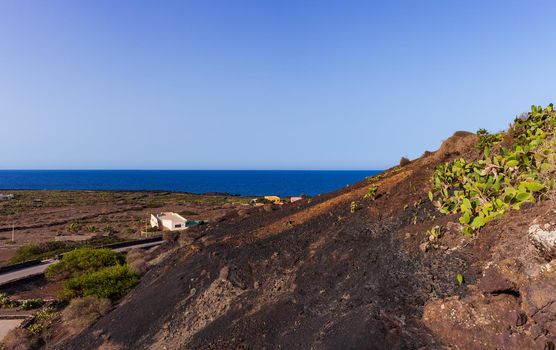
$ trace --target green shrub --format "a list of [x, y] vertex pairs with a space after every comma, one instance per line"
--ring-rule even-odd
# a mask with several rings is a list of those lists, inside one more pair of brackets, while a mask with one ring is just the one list
[[89, 240], [80, 242], [68, 241], [51, 241], [38, 244], [30, 244], [19, 247], [12, 258], [10, 259], [10, 263], [17, 263], [25, 261], [37, 259], [40, 260], [47, 258], [53, 257], [80, 247], [89, 246], [98, 246], [122, 241], [122, 239], [114, 237], [94, 237]]
[[33, 299], [29, 299], [23, 300], [20, 303], [20, 307], [24, 310], [28, 310], [35, 309], [39, 308], [43, 306], [45, 302], [42, 298], [37, 298]]
[[56, 310], [52, 307], [44, 307], [39, 310], [35, 315], [35, 317], [38, 321], [45, 322], [51, 321], [57, 314]]
[[129, 292], [132, 288], [138, 284], [139, 278], [136, 274], [130, 271], [127, 265], [116, 265], [93, 272], [87, 273], [71, 278], [63, 283], [64, 289], [63, 296], [68, 299], [77, 297], [94, 296], [107, 299], [115, 300], [120, 298]]
[[359, 209], [357, 202], [353, 201], [350, 204], [350, 213], [355, 213], [355, 211]]
[[369, 188], [368, 192], [364, 195], [364, 199], [369, 199], [373, 200], [376, 198], [378, 191], [378, 186], [376, 185], [371, 185]]
[[79, 244], [76, 242], [64, 242], [53, 241], [37, 244], [30, 244], [19, 247], [16, 251], [14, 255], [10, 260], [11, 263], [17, 263], [30, 260], [37, 259], [42, 259], [54, 256], [75, 248]]
[[429, 230], [427, 230], [427, 233], [429, 237], [429, 239], [433, 239], [432, 240], [440, 238], [442, 235], [442, 228], [438, 225], [436, 225]]
[[71, 223], [66, 226], [66, 230], [71, 233], [76, 233], [81, 230], [81, 225], [78, 224], [78, 223], [72, 222], [74, 223]]
[[479, 129], [476, 133], [479, 139], [476, 145], [476, 148], [482, 151], [487, 147], [490, 148], [496, 144], [502, 141], [503, 137], [503, 133], [491, 134], [485, 129]]
[[83, 247], [67, 253], [63, 257], [61, 261], [48, 267], [44, 275], [50, 280], [59, 280], [64, 278], [76, 276], [81, 274], [98, 270], [105, 267], [124, 264], [125, 258], [123, 254], [115, 252], [107, 248], [93, 248]]
[[516, 119], [510, 130], [514, 143], [513, 149], [500, 148], [494, 155], [489, 146], [485, 146], [483, 159], [468, 162], [463, 159], [458, 159], [452, 162], [442, 164], [437, 167], [432, 178], [432, 189], [428, 197], [442, 214], [461, 214], [459, 221], [463, 226], [463, 233], [470, 235], [491, 221], [500, 217], [509, 210], [518, 210], [523, 203], [535, 201], [554, 185], [551, 172], [554, 167], [554, 153], [552, 145], [554, 141], [554, 129], [556, 125], [556, 114], [551, 105], [544, 109], [533, 106], [532, 111], [524, 117]]
[[40, 335], [46, 329], [51, 325], [54, 319], [58, 314], [53, 307], [46, 307], [39, 310], [32, 321], [32, 323], [27, 326], [27, 330], [34, 335]]
[[42, 307], [46, 302], [41, 298], [30, 299], [16, 300], [11, 299], [9, 295], [5, 293], [0, 293], [0, 308], [14, 308], [19, 307], [24, 310], [28, 310], [35, 309]]
[[14, 308], [18, 306], [19, 305], [18, 302], [11, 299], [8, 294], [4, 293], [0, 293], [0, 308]]

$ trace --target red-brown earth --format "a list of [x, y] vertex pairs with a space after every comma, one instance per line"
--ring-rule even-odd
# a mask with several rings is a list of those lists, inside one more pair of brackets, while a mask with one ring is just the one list
[[[166, 211], [182, 212], [187, 218], [212, 222], [217, 221], [230, 212], [243, 209], [250, 199], [235, 196], [215, 195], [201, 195], [155, 191], [2, 191], [15, 194], [15, 200], [0, 200], [0, 264], [6, 264], [19, 246], [33, 244], [69, 237], [91, 237], [108, 235], [122, 239], [141, 239], [141, 231], [145, 229], [151, 214]], [[12, 225], [14, 229], [15, 242], [12, 242]], [[70, 232], [70, 225], [75, 225], [75, 229]]]

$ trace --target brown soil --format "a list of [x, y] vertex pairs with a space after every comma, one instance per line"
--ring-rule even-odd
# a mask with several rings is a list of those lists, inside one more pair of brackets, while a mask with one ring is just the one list
[[[230, 212], [241, 209], [248, 199], [232, 196], [206, 195], [195, 195], [183, 193], [151, 192], [88, 191], [8, 191], [17, 197], [13, 200], [0, 202], [0, 264], [9, 260], [19, 246], [31, 243], [37, 243], [53, 240], [60, 235], [104, 235], [107, 227], [111, 227], [111, 234], [121, 238], [133, 239], [140, 238], [140, 231], [144, 229], [150, 214], [164, 211], [191, 212], [197, 215], [186, 214], [188, 218], [210, 221], [217, 221]], [[68, 232], [68, 224], [77, 223], [81, 228], [75, 233]], [[15, 228], [15, 243], [11, 242], [13, 224]], [[89, 231], [91, 226], [95, 227], [95, 232]]]
[[[181, 247], [145, 275], [141, 283], [117, 308], [81, 334], [49, 347], [59, 349], [231, 349], [235, 348], [334, 349], [416, 349], [551, 348], [556, 334], [556, 268], [540, 258], [527, 239], [527, 230], [533, 219], [556, 220], [552, 202], [510, 213], [484, 230], [474, 238], [465, 238], [455, 228], [456, 217], [439, 215], [427, 199], [430, 175], [439, 162], [460, 157], [478, 157], [474, 135], [460, 132], [449, 138], [437, 153], [431, 153], [403, 167], [396, 167], [371, 180], [379, 189], [377, 199], [362, 199], [370, 184], [363, 181], [333, 193], [282, 206], [253, 209], [240, 215], [230, 214], [222, 221], [192, 232]], [[446, 228], [444, 236], [431, 242], [426, 232], [436, 224]], [[462, 273], [465, 282], [460, 285], [455, 277]], [[351, 202], [359, 209], [351, 214]]]
[[[61, 282], [49, 282], [44, 279], [40, 279], [39, 281], [34, 282], [30, 282], [26, 285], [18, 285], [16, 290], [12, 293], [10, 293], [10, 297], [14, 299], [31, 299], [35, 298], [50, 299], [57, 299], [60, 293], [63, 289]], [[11, 290], [3, 290], [9, 292]]]

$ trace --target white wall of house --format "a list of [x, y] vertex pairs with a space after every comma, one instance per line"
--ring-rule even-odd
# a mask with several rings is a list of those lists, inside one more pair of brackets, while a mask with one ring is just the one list
[[182, 230], [187, 228], [186, 224], [187, 220], [178, 214], [174, 213], [168, 213], [163, 213], [155, 215], [151, 215], [151, 219], [150, 222], [152, 227], [164, 228], [171, 231]]
[[159, 227], [159, 222], [156, 216], [152, 214], [151, 213], [150, 223], [151, 227]]

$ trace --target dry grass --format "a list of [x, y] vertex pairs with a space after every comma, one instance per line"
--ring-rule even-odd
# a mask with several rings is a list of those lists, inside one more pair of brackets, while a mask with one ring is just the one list
[[92, 296], [86, 296], [88, 297], [79, 298], [71, 300], [70, 304], [66, 307], [62, 313], [62, 320], [64, 324], [73, 334], [77, 334], [94, 323], [100, 317], [108, 313], [111, 308], [111, 301], [107, 299], [102, 299]]
[[4, 338], [2, 342], [2, 349], [11, 350], [27, 350], [38, 349], [40, 344], [38, 338], [33, 336], [28, 330], [21, 328], [15, 328], [7, 334]]
[[128, 251], [126, 255], [126, 263], [130, 264], [131, 263], [136, 260], [141, 259], [145, 259], [145, 256], [146, 254], [144, 250], [136, 248], [133, 248]]
[[144, 250], [138, 249], [131, 249], [127, 254], [126, 258], [126, 262], [131, 270], [133, 272], [141, 276], [147, 272], [148, 268], [146, 254]]
[[128, 264], [128, 265], [131, 271], [140, 276], [144, 275], [148, 270], [148, 266], [147, 262], [143, 259], [138, 259]]

